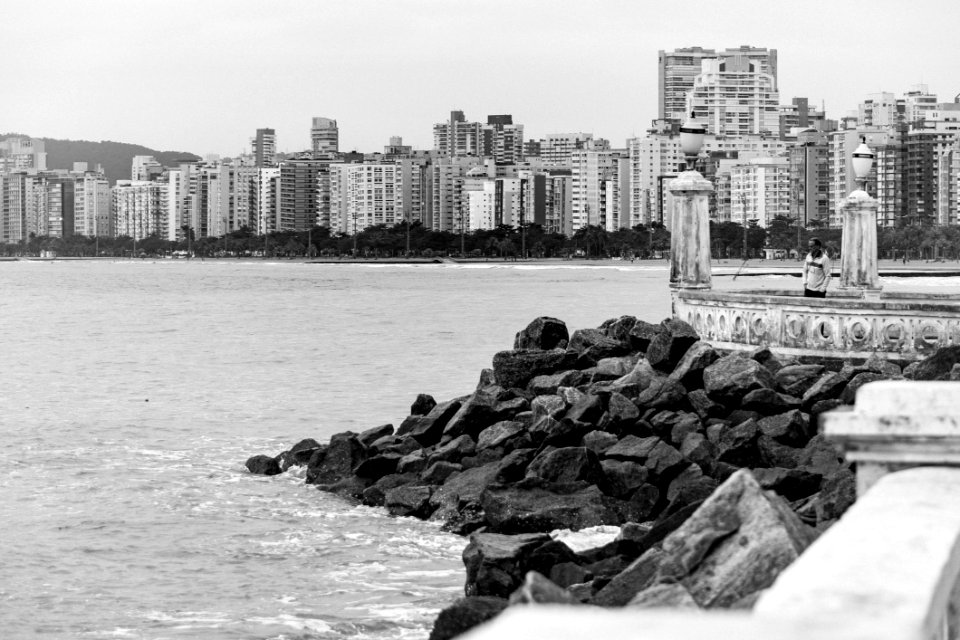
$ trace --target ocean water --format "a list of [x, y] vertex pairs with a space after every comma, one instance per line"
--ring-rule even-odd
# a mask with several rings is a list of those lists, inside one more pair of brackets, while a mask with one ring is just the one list
[[443, 400], [470, 392], [495, 351], [511, 348], [514, 334], [539, 314], [560, 317], [572, 329], [596, 326], [609, 317], [630, 313], [656, 322], [669, 314], [665, 264], [592, 266], [489, 263], [470, 265], [331, 265], [273, 262], [184, 261], [0, 262], [0, 638], [36, 638], [426, 638], [437, 611], [463, 593], [462, 539], [427, 523], [352, 504], [306, 486], [298, 472], [270, 478], [248, 475], [242, 463], [256, 453], [276, 454], [306, 436], [323, 440], [335, 433], [402, 421], [418, 392]]

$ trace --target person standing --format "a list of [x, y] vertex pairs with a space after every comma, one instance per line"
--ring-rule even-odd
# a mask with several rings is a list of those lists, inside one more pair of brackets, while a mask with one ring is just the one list
[[811, 238], [808, 243], [809, 252], [804, 262], [803, 273], [804, 296], [822, 298], [826, 297], [826, 291], [831, 278], [831, 265], [829, 257], [823, 249], [821, 241], [817, 238]]

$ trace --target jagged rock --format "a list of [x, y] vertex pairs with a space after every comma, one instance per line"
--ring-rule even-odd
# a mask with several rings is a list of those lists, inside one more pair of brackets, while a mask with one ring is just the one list
[[560, 563], [569, 562], [575, 562], [579, 560], [579, 556], [566, 544], [561, 540], [553, 538], [549, 541], [539, 546], [529, 554], [527, 564], [527, 569], [546, 575], [552, 567]]
[[475, 390], [485, 389], [490, 387], [497, 386], [495, 374], [493, 368], [485, 368], [481, 370], [478, 382]]
[[856, 476], [849, 468], [842, 468], [823, 480], [819, 496], [817, 498], [815, 508], [818, 522], [838, 519], [851, 506], [856, 499]]
[[575, 368], [575, 355], [561, 349], [556, 349], [544, 351], [538, 350], [522, 350], [501, 351], [493, 356], [493, 370], [498, 384], [505, 388], [525, 388], [531, 379], [537, 376], [551, 374], [556, 372]]
[[368, 455], [374, 455], [384, 453], [399, 453], [403, 455], [420, 450], [424, 447], [416, 439], [409, 435], [399, 436], [393, 435], [391, 436], [385, 436], [373, 442], [367, 449]]
[[430, 500], [432, 489], [427, 486], [418, 486], [404, 485], [385, 491], [385, 505], [391, 515], [400, 516], [412, 516], [425, 519], [432, 511]]
[[694, 463], [685, 468], [670, 482], [665, 495], [667, 501], [670, 505], [671, 509], [676, 510], [680, 507], [691, 504], [701, 502], [711, 495], [718, 485], [718, 481], [704, 474], [700, 467]]
[[776, 467], [780, 467], [790, 469], [797, 468], [801, 460], [804, 456], [804, 449], [799, 447], [795, 447], [781, 443], [769, 436], [761, 435], [757, 442], [757, 446], [762, 464], [753, 466]]
[[665, 319], [661, 324], [661, 330], [651, 341], [646, 350], [646, 358], [654, 369], [666, 372], [673, 371], [686, 352], [695, 342], [699, 341], [700, 337], [690, 324], [675, 318]]
[[398, 459], [396, 473], [418, 473], [424, 470], [428, 466], [427, 453], [425, 449], [418, 449]]
[[787, 412], [762, 418], [758, 422], [758, 426], [763, 434], [772, 438], [781, 443], [793, 446], [804, 446], [812, 436], [810, 422], [807, 415], [798, 410], [792, 410]]
[[575, 331], [571, 337], [568, 349], [594, 363], [605, 358], [616, 357], [624, 355], [630, 351], [630, 346], [607, 336], [605, 332], [599, 329], [581, 329]]
[[679, 583], [685, 586], [699, 606], [706, 608], [726, 607], [748, 595], [771, 585], [779, 573], [802, 553], [815, 536], [797, 517], [783, 500], [774, 494], [765, 493], [748, 470], [740, 470], [732, 476], [688, 519], [676, 530], [665, 538], [662, 545], [663, 558], [659, 564], [656, 583]]
[[811, 432], [816, 432], [820, 423], [820, 416], [825, 413], [841, 407], [851, 408], [847, 405], [844, 405], [842, 401], [838, 399], [821, 400], [811, 406], [809, 412], [809, 419], [811, 427]]
[[433, 463], [422, 472], [420, 474], [420, 479], [424, 484], [433, 485], [440, 485], [448, 478], [455, 473], [462, 471], [463, 467], [461, 464], [442, 460]]
[[539, 396], [551, 396], [556, 393], [560, 387], [573, 387], [579, 385], [583, 378], [583, 373], [575, 369], [574, 369], [546, 375], [538, 375], [531, 379], [527, 386], [529, 391]]
[[793, 501], [810, 496], [820, 490], [821, 476], [802, 469], [790, 469], [779, 467], [774, 468], [756, 468], [752, 470], [753, 475], [763, 489], [774, 491], [789, 501]]
[[494, 618], [508, 606], [508, 602], [505, 598], [487, 596], [461, 598], [442, 610], [437, 617], [428, 640], [452, 640], [477, 626]]
[[475, 533], [470, 536], [469, 542], [463, 552], [462, 556], [466, 571], [465, 592], [467, 596], [493, 596], [506, 598], [522, 584], [522, 580], [528, 568], [528, 560], [533, 551], [551, 540], [549, 534], [537, 533], [514, 535], [505, 535], [494, 533]]
[[556, 394], [569, 406], [575, 405], [582, 400], [588, 395], [576, 388], [570, 387], [559, 387]]
[[499, 414], [497, 410], [499, 389], [496, 387], [475, 391], [460, 407], [444, 428], [440, 443], [448, 442], [463, 435], [468, 435], [475, 440], [481, 431], [498, 421], [512, 417]]
[[610, 357], [601, 359], [597, 362], [596, 369], [597, 373], [609, 379], [617, 379], [629, 373], [633, 370], [642, 356], [638, 353], [617, 357]]
[[760, 430], [756, 422], [752, 420], [748, 420], [735, 426], [725, 429], [721, 434], [717, 448], [718, 454], [717, 459], [721, 462], [725, 462], [742, 467], [760, 466], [760, 458], [757, 446]]
[[857, 390], [861, 387], [870, 382], [888, 379], [886, 375], [869, 371], [867, 372], [858, 373], [848, 382], [839, 399], [845, 404], [854, 404]]
[[702, 421], [712, 417], [718, 417], [726, 413], [726, 409], [722, 405], [717, 403], [710, 399], [705, 390], [699, 388], [688, 392], [687, 399], [690, 405]]
[[798, 460], [797, 467], [818, 475], [822, 477], [828, 477], [838, 472], [844, 463], [842, 454], [836, 446], [826, 440], [823, 436], [818, 434], [808, 442]]
[[[911, 380], [915, 380], [915, 373], [920, 365], [920, 361], [916, 361], [909, 364], [903, 368], [902, 375], [907, 379]], [[952, 372], [952, 367], [950, 367], [950, 368]]]
[[853, 375], [848, 376], [851, 378], [857, 373], [868, 372], [880, 373], [887, 377], [900, 377], [902, 374], [901, 368], [896, 364], [882, 357], [876, 353], [872, 353], [869, 358], [860, 365], [852, 367]]
[[743, 399], [742, 407], [746, 410], [751, 410], [766, 414], [788, 411], [800, 407], [801, 403], [800, 399], [795, 397], [780, 393], [772, 389], [756, 389], [747, 394]]
[[636, 405], [628, 398], [619, 392], [614, 391], [609, 394], [606, 409], [610, 418], [612, 429], [618, 430], [621, 426], [635, 422], [640, 414], [639, 410]]
[[735, 406], [751, 391], [762, 388], [774, 388], [773, 374], [761, 364], [740, 354], [735, 353], [721, 358], [706, 368], [703, 374], [704, 388], [710, 398], [719, 403]]
[[392, 474], [397, 471], [398, 463], [404, 456], [399, 453], [382, 453], [370, 457], [362, 461], [358, 465], [353, 471], [355, 475], [373, 480], [376, 480], [386, 475]]
[[431, 395], [421, 393], [417, 395], [416, 399], [412, 404], [410, 410], [410, 415], [427, 415], [433, 408], [437, 406], [437, 403]]
[[626, 606], [633, 608], [662, 608], [685, 609], [701, 609], [690, 593], [682, 584], [676, 583], [669, 584], [656, 584], [640, 592], [629, 601]]
[[564, 417], [565, 419], [580, 423], [590, 424], [593, 425], [598, 423], [606, 410], [605, 404], [602, 398], [597, 395], [589, 394], [569, 408]]
[[394, 435], [394, 426], [391, 424], [385, 424], [367, 430], [362, 432], [358, 435], [358, 439], [363, 446], [369, 448], [371, 444], [383, 437]]
[[279, 463], [276, 458], [265, 455], [257, 455], [249, 458], [246, 462], [246, 467], [250, 473], [261, 475], [276, 475], [281, 473], [281, 468]]
[[476, 445], [476, 450], [481, 450], [499, 446], [521, 434], [525, 431], [525, 427], [524, 423], [515, 421], [501, 421], [494, 424], [480, 432]]
[[567, 403], [560, 397], [556, 395], [538, 395], [531, 403], [532, 417], [534, 422], [545, 415], [557, 419], [565, 413], [568, 408]]
[[[550, 568], [549, 578], [551, 582], [565, 589], [573, 585], [587, 582], [593, 578], [593, 574], [589, 571], [575, 562], [561, 562]], [[580, 598], [571, 593], [579, 602]]]
[[322, 491], [334, 494], [352, 500], [361, 500], [364, 492], [371, 485], [371, 480], [351, 475], [329, 483], [316, 483], [316, 488]]
[[602, 454], [608, 449], [618, 442], [617, 436], [611, 433], [597, 430], [588, 433], [583, 437], [582, 442], [583, 446], [598, 454]]
[[558, 348], [565, 349], [569, 340], [569, 334], [566, 324], [558, 319], [545, 316], [541, 316], [532, 321], [526, 328], [516, 334], [514, 345], [514, 350], [550, 350]]
[[418, 481], [418, 476], [414, 473], [399, 473], [385, 476], [381, 478], [372, 485], [366, 488], [362, 493], [361, 500], [364, 505], [378, 507], [384, 506], [386, 493], [390, 489], [414, 483]]
[[624, 460], [638, 463], [646, 467], [652, 478], [658, 481], [665, 481], [677, 475], [689, 462], [683, 458], [679, 451], [656, 436], [641, 438], [634, 436], [627, 436], [605, 452], [605, 458], [615, 460]]
[[496, 462], [485, 465], [466, 469], [460, 473], [449, 477], [440, 487], [436, 488], [431, 497], [431, 507], [438, 509], [443, 509], [456, 511], [462, 505], [470, 503], [479, 503], [481, 494], [495, 479], [499, 471], [499, 466]]
[[624, 570], [618, 574], [589, 600], [590, 604], [608, 607], [616, 607], [625, 606], [638, 594], [653, 584], [664, 554], [657, 548], [650, 548], [634, 561]]
[[709, 474], [714, 466], [716, 459], [716, 450], [713, 444], [701, 433], [694, 432], [686, 435], [681, 443], [679, 451], [682, 457], [696, 464], [705, 472]]
[[439, 461], [459, 461], [468, 456], [472, 456], [476, 451], [476, 444], [473, 438], [468, 435], [461, 435], [439, 446], [434, 453], [428, 456], [428, 465], [432, 464]]
[[608, 320], [603, 323], [600, 328], [611, 338], [623, 344], [629, 350], [634, 350], [630, 335], [638, 320], [633, 316], [626, 315], [618, 318]]
[[466, 536], [483, 528], [486, 525], [482, 508], [477, 503], [468, 503], [451, 513], [448, 509], [435, 511], [430, 520], [442, 520], [441, 530], [461, 536]]
[[425, 447], [435, 444], [439, 441], [448, 422], [457, 414], [466, 397], [451, 400], [437, 405], [424, 416], [414, 415], [407, 418], [400, 426], [397, 431], [397, 435], [408, 435], [415, 439], [419, 444]]
[[665, 377], [662, 373], [655, 371], [645, 359], [639, 359], [634, 367], [629, 373], [607, 385], [610, 391], [616, 391], [631, 399], [637, 398], [641, 392], [648, 388], [653, 381], [657, 379], [661, 379]]
[[589, 484], [603, 484], [605, 478], [603, 469], [596, 454], [585, 447], [564, 447], [545, 452], [533, 459], [527, 468], [526, 477], [537, 477], [550, 482], [569, 483], [583, 480]]
[[522, 448], [513, 450], [497, 462], [498, 471], [495, 477], [497, 483], [506, 484], [518, 481], [525, 477], [527, 467], [536, 455], [537, 450], [530, 448]]
[[801, 399], [801, 409], [808, 412], [813, 405], [822, 400], [838, 398], [842, 392], [847, 383], [847, 379], [835, 372], [826, 372], [806, 391]]
[[666, 410], [658, 412], [650, 418], [649, 423], [655, 435], [673, 444], [680, 444], [687, 433], [703, 431], [703, 426], [699, 418], [694, 414], [682, 411], [677, 412]]
[[320, 444], [312, 438], [308, 438], [298, 442], [289, 450], [280, 454], [278, 460], [281, 471], [285, 471], [294, 466], [301, 466], [307, 464], [316, 452], [320, 450], [325, 450], [325, 446]]
[[784, 363], [767, 347], [762, 347], [755, 350], [748, 355], [749, 358], [759, 363], [772, 373], [775, 374], [784, 367]]
[[638, 407], [647, 409], [664, 408], [676, 408], [684, 403], [687, 393], [683, 385], [678, 381], [665, 378], [653, 380], [646, 389], [641, 392], [635, 401]]
[[805, 365], [793, 365], [784, 367], [775, 374], [776, 385], [779, 390], [791, 396], [802, 397], [806, 392], [823, 374], [825, 370], [824, 366], [819, 364], [807, 364]]
[[609, 494], [617, 498], [626, 499], [635, 493], [637, 489], [645, 484], [650, 474], [646, 468], [637, 462], [609, 459], [605, 459], [600, 463], [606, 479], [606, 486]]
[[584, 483], [551, 483], [535, 478], [528, 478], [510, 485], [491, 485], [483, 492], [480, 502], [491, 531], [503, 533], [521, 533], [559, 529], [578, 529], [603, 524], [620, 524], [625, 518], [616, 507], [626, 507], [627, 503], [617, 505], [604, 495], [597, 486]]
[[306, 484], [332, 484], [349, 477], [353, 475], [353, 471], [366, 457], [365, 449], [354, 432], [344, 432], [332, 436], [323, 456], [314, 455], [308, 464], [306, 478]]
[[670, 378], [680, 381], [687, 389], [695, 389], [703, 386], [703, 372], [705, 368], [717, 360], [720, 356], [710, 344], [702, 341], [696, 341], [685, 352], [669, 376]]
[[536, 571], [529, 571], [526, 575], [523, 585], [510, 596], [509, 601], [510, 605], [523, 604], [581, 604], [578, 600], [567, 591]]
[[656, 325], [640, 320], [638, 320], [631, 329], [629, 335], [631, 346], [634, 351], [646, 352], [653, 339], [663, 330], [661, 325]]

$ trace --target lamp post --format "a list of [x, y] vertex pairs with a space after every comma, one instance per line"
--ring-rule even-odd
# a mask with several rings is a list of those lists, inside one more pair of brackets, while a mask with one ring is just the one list
[[695, 113], [691, 112], [690, 117], [680, 128], [680, 145], [685, 158], [686, 170], [668, 184], [672, 197], [670, 216], [671, 227], [670, 286], [676, 289], [709, 289], [711, 285], [709, 218], [709, 194], [713, 189], [711, 183], [695, 170], [695, 164], [705, 136], [706, 128], [695, 120]]
[[841, 204], [843, 220], [840, 287], [846, 289], [859, 289], [865, 292], [878, 292], [881, 288], [879, 281], [877, 259], [876, 216], [879, 203], [866, 192], [866, 184], [875, 156], [863, 137], [859, 146], [852, 154], [851, 166], [859, 187], [847, 196]]

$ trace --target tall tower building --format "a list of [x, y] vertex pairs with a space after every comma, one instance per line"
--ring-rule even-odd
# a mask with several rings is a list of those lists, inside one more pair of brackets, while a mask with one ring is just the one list
[[705, 122], [708, 133], [718, 136], [736, 137], [753, 134], [758, 135], [779, 136], [779, 94], [776, 87], [776, 77], [761, 70], [764, 66], [743, 53], [722, 58], [703, 60], [700, 74], [695, 79], [693, 88], [687, 96], [687, 112], [695, 112], [698, 120]]
[[660, 50], [658, 54], [658, 76], [659, 98], [658, 113], [660, 119], [680, 123], [686, 119], [685, 114], [687, 93], [692, 90], [695, 78], [700, 73], [702, 60], [706, 58], [716, 58], [716, 50], [699, 47], [687, 47], [668, 52]]
[[446, 122], [434, 124], [434, 150], [443, 156], [453, 157], [458, 156], [478, 156], [483, 155], [483, 125], [478, 122], [467, 122], [464, 113], [460, 111], [451, 111], [449, 120]]
[[336, 120], [323, 117], [314, 117], [312, 120], [311, 135], [311, 148], [313, 152], [330, 153], [335, 153], [339, 151], [339, 134]]
[[256, 129], [256, 135], [251, 141], [255, 164], [256, 167], [260, 167], [271, 166], [275, 164], [276, 144], [276, 135], [274, 129], [266, 128]]
[[511, 115], [488, 115], [487, 124], [483, 129], [484, 142], [483, 155], [493, 157], [497, 164], [516, 164], [523, 161], [523, 125], [514, 124]]

